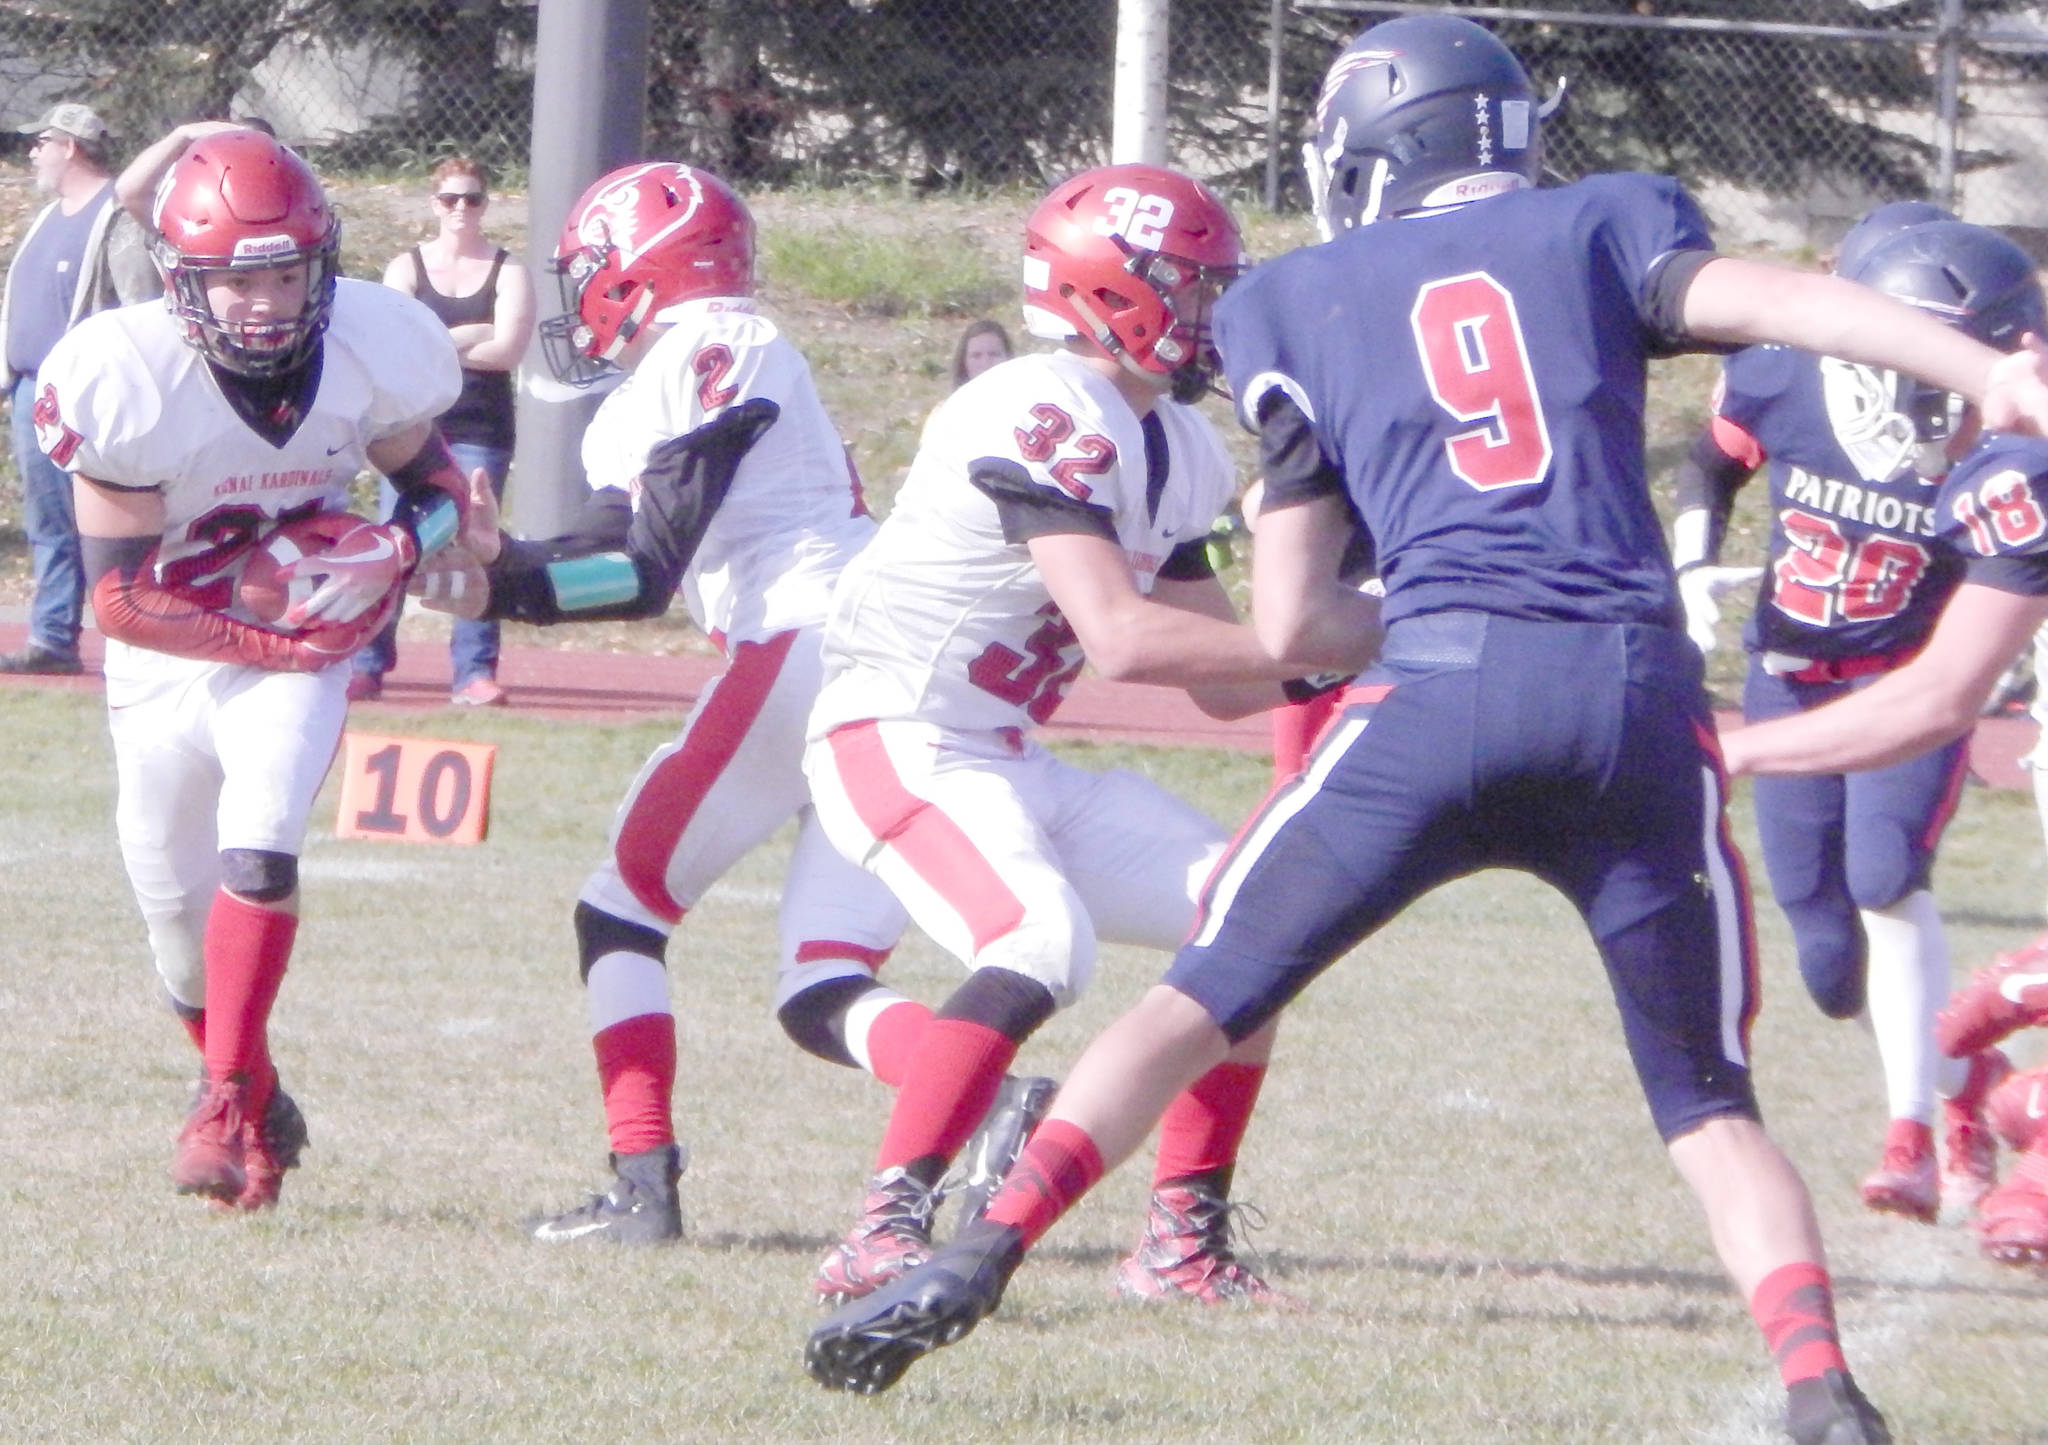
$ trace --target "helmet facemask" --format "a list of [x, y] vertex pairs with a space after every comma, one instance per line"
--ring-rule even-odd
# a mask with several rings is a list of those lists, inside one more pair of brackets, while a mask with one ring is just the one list
[[[339, 265], [338, 223], [331, 223], [325, 235], [314, 246], [265, 249], [262, 240], [246, 243], [237, 256], [209, 256], [180, 252], [159, 236], [153, 247], [154, 258], [167, 279], [167, 306], [184, 323], [186, 340], [225, 372], [252, 378], [276, 377], [299, 369], [310, 358], [331, 318]], [[221, 273], [279, 269], [297, 265], [307, 270], [305, 303], [296, 316], [237, 322], [224, 321], [214, 313], [207, 291], [209, 277]]]
[[1128, 370], [1147, 379], [1170, 378], [1170, 395], [1185, 405], [1213, 392], [1220, 395], [1221, 360], [1213, 341], [1210, 320], [1220, 295], [1246, 267], [1206, 265], [1158, 251], [1134, 249], [1122, 235], [1112, 233], [1108, 238], [1124, 256], [1123, 269], [1141, 287], [1155, 296], [1169, 321], [1165, 331], [1147, 345], [1141, 335], [1125, 338], [1110, 316], [1104, 315], [1093, 302], [1107, 302], [1111, 311], [1123, 310], [1099, 295], [1093, 299], [1071, 288], [1063, 292], [1066, 300], [1087, 323], [1096, 343]]
[[617, 251], [611, 246], [586, 245], [564, 256], [556, 256], [550, 267], [558, 282], [562, 305], [561, 314], [541, 320], [538, 330], [544, 358], [555, 378], [570, 387], [586, 388], [620, 369], [614, 357], [638, 326], [621, 326], [608, 355], [598, 354], [596, 331], [582, 316], [583, 297], [590, 286], [603, 284], [603, 277]]
[[1863, 477], [1875, 481], [1889, 481], [1909, 469], [1924, 478], [1937, 479], [1949, 471], [1948, 445], [1964, 424], [1968, 406], [1961, 396], [1929, 386], [1905, 374], [1824, 356], [1820, 358], [1823, 399], [1835, 439]]

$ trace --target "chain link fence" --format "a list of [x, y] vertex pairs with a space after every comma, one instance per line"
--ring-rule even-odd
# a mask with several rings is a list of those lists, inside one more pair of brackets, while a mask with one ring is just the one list
[[[1546, 86], [1569, 78], [1570, 102], [1548, 130], [1549, 163], [1563, 177], [1616, 166], [1674, 172], [1698, 190], [1726, 235], [1784, 246], [1823, 242], [1877, 199], [1952, 195], [1965, 216], [2034, 236], [2048, 221], [2036, 199], [2048, 184], [2048, 31], [2028, 4], [1992, 0], [1555, 0], [1550, 4], [1377, 5], [1349, 0], [1176, 0], [1170, 25], [1169, 120], [1173, 161], [1237, 193], [1300, 204], [1298, 148], [1322, 70], [1336, 47], [1365, 23], [1415, 9], [1459, 11], [1492, 24]], [[880, 179], [929, 190], [1040, 183], [1108, 157], [1116, 5], [1095, 0], [649, 0], [648, 150], [699, 161], [747, 185]], [[18, 127], [58, 99], [87, 100], [131, 148], [189, 117], [261, 115], [333, 170], [410, 170], [457, 149], [518, 173], [528, 152], [536, 14], [534, 0], [40, 0], [0, 0], [0, 120]]]

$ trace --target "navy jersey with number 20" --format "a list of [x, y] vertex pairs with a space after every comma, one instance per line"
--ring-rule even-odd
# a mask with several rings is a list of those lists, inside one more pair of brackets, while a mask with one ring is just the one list
[[1347, 478], [1353, 504], [1375, 543], [1387, 592], [1385, 620], [1457, 607], [1527, 619], [1675, 625], [1680, 616], [1666, 548], [1643, 473], [1645, 361], [1672, 348], [1650, 315], [1650, 281], [1659, 263], [1676, 251], [1712, 248], [1698, 208], [1670, 178], [1611, 173], [1561, 188], [1501, 195], [1482, 204], [1365, 227], [1259, 266], [1219, 304], [1216, 332], [1234, 394], [1249, 423], [1276, 385], [1307, 415], [1323, 451]]

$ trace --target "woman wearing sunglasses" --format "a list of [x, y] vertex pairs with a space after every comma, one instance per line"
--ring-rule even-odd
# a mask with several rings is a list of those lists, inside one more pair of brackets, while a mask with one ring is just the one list
[[[501, 497], [514, 447], [514, 388], [512, 375], [534, 335], [536, 311], [532, 283], [522, 263], [486, 238], [483, 225], [490, 198], [485, 170], [479, 163], [459, 154], [443, 161], [430, 173], [430, 204], [437, 226], [436, 235], [394, 258], [384, 271], [383, 283], [417, 297], [447, 324], [462, 362], [462, 395], [438, 421], [454, 458], [466, 475], [482, 467]], [[499, 649], [498, 623], [455, 620], [451, 639], [452, 703], [485, 707], [505, 704], [507, 694], [495, 678]], [[384, 674], [395, 664], [397, 618], [356, 657], [348, 694], [352, 700], [372, 700], [381, 694]], [[396, 499], [386, 484], [383, 499], [386, 516]]]

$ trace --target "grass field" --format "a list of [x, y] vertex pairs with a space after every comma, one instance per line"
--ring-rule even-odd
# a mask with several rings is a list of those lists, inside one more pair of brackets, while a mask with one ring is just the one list
[[[14, 946], [0, 986], [6, 1220], [0, 1270], [0, 1439], [28, 1441], [1002, 1441], [1743, 1442], [1769, 1440], [1779, 1395], [1758, 1339], [1647, 1125], [1590, 948], [1559, 901], [1527, 880], [1490, 874], [1436, 894], [1317, 985], [1291, 1019], [1239, 1179], [1268, 1222], [1254, 1238], [1274, 1279], [1309, 1305], [1301, 1314], [1130, 1307], [1109, 1297], [1108, 1270], [1135, 1236], [1146, 1170], [1115, 1175], [1050, 1237], [994, 1321], [875, 1401], [824, 1393], [801, 1373], [809, 1271], [857, 1196], [887, 1104], [885, 1090], [795, 1052], [768, 1019], [780, 847], [751, 859], [704, 902], [671, 949], [682, 1034], [681, 1128], [695, 1155], [685, 1181], [690, 1239], [660, 1252], [538, 1248], [516, 1231], [522, 1215], [568, 1204], [603, 1177], [603, 1137], [565, 915], [621, 786], [668, 724], [600, 728], [501, 716], [441, 715], [417, 726], [500, 745], [492, 838], [474, 851], [332, 841], [326, 801], [305, 859], [305, 931], [276, 1016], [277, 1056], [312, 1125], [313, 1146], [274, 1216], [224, 1218], [170, 1192], [164, 1172], [194, 1069], [182, 1032], [160, 1007], [112, 842], [111, 762], [96, 698], [0, 689], [0, 726], [12, 763], [0, 788], [0, 917]], [[1967, 1234], [1866, 1216], [1853, 1198], [1884, 1125], [1868, 1039], [1818, 1017], [1792, 977], [1783, 926], [1764, 908], [1766, 1006], [1755, 1040], [1769, 1118], [1812, 1181], [1833, 1253], [1848, 1350], [1905, 1440], [1964, 1445], [2048, 1441], [2048, 1280], [1980, 1261]], [[1975, 788], [1953, 831], [1940, 882], [1958, 961], [1971, 965], [2036, 929], [2044, 884], [2038, 826], [2024, 797]], [[1141, 767], [1234, 822], [1261, 791], [1258, 761], [1219, 753], [1077, 751], [1090, 761]], [[1158, 957], [1112, 949], [1093, 995], [1033, 1040], [1024, 1063], [1052, 1073], [1161, 966]], [[915, 938], [889, 967], [900, 987], [936, 999], [958, 973]]]

